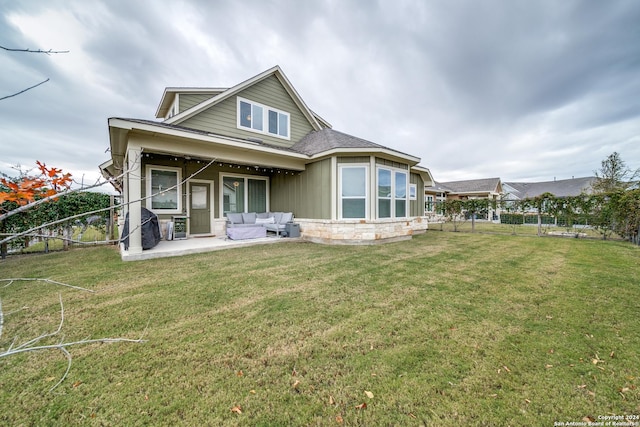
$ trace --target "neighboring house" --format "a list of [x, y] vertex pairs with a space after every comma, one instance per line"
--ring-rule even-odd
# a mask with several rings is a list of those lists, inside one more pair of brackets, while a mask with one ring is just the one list
[[583, 177], [542, 182], [507, 182], [503, 183], [505, 193], [504, 200], [519, 200], [536, 197], [546, 193], [550, 193], [557, 197], [577, 196], [581, 194], [592, 194], [592, 184], [598, 179], [595, 177]]
[[[140, 230], [141, 207], [145, 207], [157, 214], [162, 224], [175, 216], [187, 216], [187, 236], [225, 235], [226, 213], [238, 212], [291, 211], [300, 225], [301, 236], [310, 241], [332, 243], [376, 243], [411, 238], [412, 234], [426, 230], [427, 224], [424, 215], [424, 191], [417, 191], [434, 183], [429, 170], [418, 165], [418, 157], [334, 130], [329, 123], [310, 109], [277, 65], [231, 88], [166, 88], [155, 115], [160, 121], [123, 118], [109, 118], [111, 159], [100, 167], [122, 192], [125, 212], [129, 214], [131, 233], [128, 252], [133, 254], [142, 252]], [[195, 175], [212, 160], [216, 161]]]
[[424, 190], [425, 194], [425, 214], [429, 219], [429, 221], [443, 221], [443, 216], [442, 205], [446, 199], [446, 195], [449, 190], [441, 185], [442, 184], [434, 181], [432, 185], [426, 186]]
[[[427, 200], [425, 210], [428, 214], [429, 200], [439, 202], [447, 200], [487, 199], [491, 201], [499, 201], [503, 193], [502, 184], [500, 178], [488, 178], [481, 179], [443, 182], [435, 182], [434, 185], [425, 187], [425, 197]], [[498, 205], [494, 210], [491, 206], [488, 211], [485, 219], [496, 220], [499, 218], [500, 210]]]

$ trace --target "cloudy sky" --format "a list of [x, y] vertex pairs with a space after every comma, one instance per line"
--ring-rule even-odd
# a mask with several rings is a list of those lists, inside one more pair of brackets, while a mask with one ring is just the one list
[[75, 178], [97, 179], [99, 164], [108, 159], [108, 117], [153, 119], [165, 86], [229, 87], [278, 64], [309, 106], [338, 130], [420, 157], [438, 181], [499, 177], [506, 181], [540, 181], [593, 175], [603, 159], [616, 150], [631, 168], [640, 167], [640, 3], [636, 0], [581, 1], [563, 0], [246, 0], [221, 1], [103, 0], [0, 0], [0, 45], [10, 48], [70, 51], [51, 55], [0, 50], [0, 98], [50, 78], [49, 82], [20, 95], [0, 101], [0, 171], [8, 173], [12, 164], [33, 165], [37, 159], [72, 172]]

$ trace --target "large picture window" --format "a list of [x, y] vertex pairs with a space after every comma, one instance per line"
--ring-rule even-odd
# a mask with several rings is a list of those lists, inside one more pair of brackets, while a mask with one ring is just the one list
[[181, 202], [182, 198], [181, 177], [181, 169], [177, 168], [156, 166], [147, 166], [146, 175], [147, 209], [157, 212], [170, 214], [175, 213], [182, 213], [182, 206]]
[[368, 168], [365, 166], [348, 166], [339, 166], [340, 210], [340, 217], [343, 219], [365, 219], [368, 215], [367, 204], [368, 186], [367, 182]]
[[379, 167], [377, 170], [377, 217], [382, 218], [407, 217], [408, 185], [407, 172], [387, 168]]
[[221, 184], [223, 201], [222, 200], [223, 214], [231, 213], [256, 212], [260, 213], [268, 211], [268, 178], [236, 175], [238, 176], [223, 176]]
[[286, 139], [290, 139], [290, 114], [286, 112], [242, 98], [238, 97], [238, 122], [238, 128]]

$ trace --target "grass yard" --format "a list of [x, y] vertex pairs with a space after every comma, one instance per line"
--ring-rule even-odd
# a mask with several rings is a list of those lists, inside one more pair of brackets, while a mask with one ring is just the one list
[[[475, 232], [482, 233], [492, 233], [522, 235], [537, 236], [538, 228], [536, 224], [505, 224], [482, 221], [475, 222]], [[579, 233], [585, 237], [593, 239], [602, 239], [602, 235], [595, 229], [588, 227], [581, 228], [563, 227], [551, 225], [542, 225], [542, 235], [550, 235], [550, 233]], [[472, 232], [472, 224], [470, 220], [459, 223], [455, 225], [451, 222], [429, 224], [432, 230], [447, 231]], [[622, 238], [615, 233], [607, 237], [611, 240], [621, 240]]]
[[640, 415], [640, 248], [619, 242], [433, 231], [404, 242], [375, 246], [328, 246], [305, 243], [257, 246], [176, 258], [124, 263], [112, 247], [75, 249], [65, 253], [12, 257], [0, 264], [0, 278], [40, 277], [94, 289], [94, 294], [43, 283], [0, 284], [0, 295], [4, 316], [0, 353], [7, 350], [16, 336], [16, 344], [57, 328], [60, 321], [59, 293], [64, 301], [64, 340], [111, 337], [139, 338], [144, 332], [147, 343], [94, 344], [69, 348], [74, 360], [67, 378], [55, 391], [48, 391], [66, 371], [66, 358], [56, 350], [0, 358], [0, 425], [240, 425], [255, 426], [316, 425], [553, 426], [555, 422], [585, 422], [606, 415]]

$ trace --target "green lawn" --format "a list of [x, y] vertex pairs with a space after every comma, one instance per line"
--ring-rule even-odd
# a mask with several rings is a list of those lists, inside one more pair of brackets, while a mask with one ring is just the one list
[[0, 352], [7, 350], [16, 336], [16, 344], [57, 328], [60, 319], [59, 292], [65, 304], [64, 340], [111, 337], [138, 338], [144, 331], [147, 343], [95, 344], [68, 348], [74, 359], [68, 377], [55, 391], [48, 391], [66, 370], [66, 357], [54, 350], [0, 359], [0, 425], [320, 425], [553, 426], [555, 422], [584, 422], [585, 417], [640, 414], [640, 249], [625, 243], [608, 241], [442, 232], [433, 231], [404, 242], [375, 246], [328, 246], [306, 243], [257, 246], [183, 257], [123, 264], [113, 247], [93, 247], [52, 254], [12, 257], [0, 264], [0, 277], [43, 277], [96, 290], [94, 294], [43, 283], [0, 284], [4, 321]]

